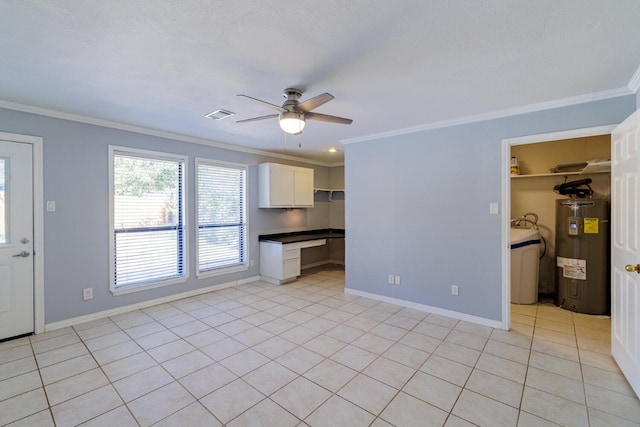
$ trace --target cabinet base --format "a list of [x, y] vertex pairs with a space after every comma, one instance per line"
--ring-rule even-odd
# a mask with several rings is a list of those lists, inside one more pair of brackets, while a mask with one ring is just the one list
[[280, 280], [275, 278], [264, 276], [260, 276], [262, 281], [278, 285], [280, 285], [296, 281], [298, 277], [293, 277], [285, 279]]

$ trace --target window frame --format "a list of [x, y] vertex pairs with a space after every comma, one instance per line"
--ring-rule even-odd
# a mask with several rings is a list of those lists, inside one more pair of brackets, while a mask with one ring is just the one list
[[[196, 259], [195, 266], [197, 278], [204, 278], [223, 275], [247, 270], [250, 268], [249, 233], [249, 221], [248, 196], [249, 186], [248, 182], [249, 176], [249, 167], [247, 164], [223, 161], [200, 157], [195, 157], [195, 164], [194, 182], [195, 192], [195, 220], [194, 225], [195, 233]], [[199, 166], [202, 164], [218, 167], [244, 170], [245, 175], [243, 196], [244, 200], [244, 234], [243, 239], [245, 258], [243, 263], [237, 265], [203, 270], [200, 269], [200, 247], [199, 236], [200, 232], [199, 213], [200, 198], [199, 195]]]
[[[108, 167], [109, 215], [109, 290], [114, 295], [119, 295], [142, 291], [186, 282], [189, 277], [189, 209], [188, 191], [189, 171], [188, 167], [189, 157], [185, 155], [148, 150], [121, 146], [109, 145], [108, 150]], [[115, 281], [115, 264], [114, 260], [115, 254], [115, 210], [114, 177], [115, 179], [114, 160], [116, 155], [130, 156], [148, 160], [173, 161], [181, 163], [182, 169], [182, 185], [180, 189], [182, 204], [183, 231], [182, 238], [183, 273], [181, 276], [167, 279], [161, 279], [153, 282], [128, 285], [116, 288]]]

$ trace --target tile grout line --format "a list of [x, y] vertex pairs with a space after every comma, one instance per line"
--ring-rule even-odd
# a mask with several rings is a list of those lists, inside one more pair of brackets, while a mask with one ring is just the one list
[[[240, 307], [231, 308], [221, 311], [221, 313], [225, 313], [236, 318], [220, 325], [223, 325], [237, 320], [246, 321], [244, 319], [251, 315], [261, 313], [268, 313], [268, 309], [262, 308], [262, 309], [254, 307], [252, 304], [256, 304], [262, 301], [276, 302], [271, 299], [283, 299], [284, 295], [288, 295], [288, 301], [284, 303], [281, 302], [276, 304], [284, 305], [294, 310], [287, 314], [275, 316], [274, 319], [271, 319], [266, 322], [262, 322], [255, 324], [252, 322], [247, 322], [252, 326], [247, 330], [259, 329], [273, 335], [271, 337], [251, 345], [247, 345], [235, 339], [236, 335], [242, 334], [244, 332], [232, 332], [234, 333], [229, 335], [218, 330], [216, 326], [212, 326], [203, 322], [201, 318], [194, 317], [189, 314], [190, 312], [186, 311], [189, 303], [198, 301], [210, 307], [215, 309], [215, 305], [199, 300], [199, 298], [195, 297], [181, 305], [177, 304], [169, 304], [168, 307], [174, 308], [186, 316], [190, 316], [194, 319], [185, 323], [179, 324], [172, 327], [168, 327], [161, 323], [159, 318], [157, 319], [149, 313], [147, 313], [143, 310], [138, 310], [140, 314], [146, 315], [150, 318], [149, 322], [134, 325], [125, 329], [114, 321], [113, 319], [109, 318], [109, 321], [116, 325], [118, 329], [118, 332], [123, 332], [129, 339], [131, 341], [141, 348], [141, 353], [147, 354], [154, 362], [155, 366], [160, 365], [163, 370], [172, 378], [172, 383], [176, 383], [183, 388], [187, 388], [181, 384], [180, 380], [182, 377], [178, 378], [173, 376], [170, 372], [168, 372], [164, 366], [153, 357], [150, 354], [147, 349], [143, 347], [138, 343], [138, 339], [140, 339], [148, 336], [154, 334], [154, 332], [142, 335], [136, 339], [127, 331], [138, 326], [142, 326], [153, 322], [157, 323], [163, 327], [163, 331], [169, 331], [173, 333], [178, 337], [175, 341], [180, 341], [193, 347], [194, 348], [187, 353], [172, 357], [163, 362], [163, 363], [188, 354], [195, 353], [196, 350], [203, 353], [212, 360], [212, 364], [207, 366], [211, 366], [215, 364], [221, 364], [219, 363], [230, 358], [239, 353], [238, 352], [228, 355], [219, 360], [215, 359], [202, 351], [203, 346], [192, 344], [188, 339], [188, 338], [201, 332], [210, 331], [216, 331], [220, 333], [226, 338], [223, 339], [229, 339], [242, 344], [245, 349], [252, 349], [260, 354], [269, 361], [265, 363], [277, 363], [286, 369], [291, 369], [282, 364], [277, 360], [280, 356], [276, 357], [272, 357], [262, 353], [254, 349], [255, 346], [270, 339], [277, 337], [292, 343], [296, 346], [283, 354], [287, 354], [289, 352], [301, 349], [317, 354], [321, 358], [320, 362], [308, 368], [302, 373], [298, 373], [298, 371], [293, 371], [296, 375], [292, 381], [301, 377], [307, 379], [317, 386], [322, 388], [328, 392], [328, 397], [312, 410], [302, 421], [310, 417], [331, 399], [334, 397], [343, 398], [337, 394], [352, 380], [337, 388], [335, 392], [326, 388], [321, 384], [307, 378], [304, 375], [325, 361], [329, 360], [350, 369], [354, 369], [356, 373], [354, 377], [355, 379], [359, 374], [377, 381], [380, 381], [384, 384], [389, 385], [383, 381], [371, 376], [367, 373], [363, 372], [375, 363], [384, 360], [388, 360], [402, 366], [413, 370], [410, 376], [397, 388], [395, 386], [391, 386], [395, 391], [393, 395], [388, 400], [384, 406], [377, 414], [363, 408], [357, 404], [345, 398], [345, 400], [356, 407], [361, 409], [367, 413], [372, 415], [373, 419], [372, 423], [374, 423], [378, 420], [384, 420], [380, 416], [393, 402], [407, 385], [411, 381], [417, 376], [420, 369], [429, 359], [433, 357], [435, 353], [446, 341], [450, 337], [454, 331], [459, 331], [464, 333], [476, 334], [472, 332], [468, 332], [462, 329], [458, 329], [460, 322], [458, 321], [450, 328], [446, 335], [442, 338], [431, 337], [430, 335], [421, 333], [416, 331], [416, 328], [423, 323], [431, 323], [426, 321], [430, 314], [428, 314], [421, 319], [417, 321], [413, 327], [409, 328], [398, 326], [390, 321], [394, 316], [399, 315], [402, 309], [390, 312], [391, 314], [385, 317], [383, 321], [379, 319], [383, 317], [381, 314], [370, 317], [362, 314], [370, 310], [375, 310], [376, 305], [382, 307], [380, 303], [363, 306], [364, 310], [360, 311], [356, 314], [350, 311], [340, 310], [340, 309], [348, 304], [355, 303], [362, 298], [350, 299], [341, 299], [342, 304], [338, 305], [334, 302], [331, 302], [330, 305], [324, 305], [323, 302], [329, 303], [329, 300], [336, 298], [339, 294], [332, 294], [327, 290], [338, 287], [336, 285], [332, 285], [325, 287], [318, 287], [318, 283], [306, 283], [306, 285], [313, 288], [313, 292], [303, 292], [302, 288], [303, 288], [302, 284], [295, 288], [288, 290], [291, 292], [284, 292], [284, 290], [276, 294], [265, 297], [260, 296], [260, 300], [251, 301], [251, 296], [257, 296], [261, 294], [266, 294], [272, 290], [260, 285], [261, 290], [253, 290], [241, 293], [237, 292], [230, 292], [218, 295], [220, 298], [226, 298], [226, 301], [239, 303]], [[340, 326], [346, 326], [353, 328], [348, 322], [355, 318], [368, 319], [375, 322], [375, 326], [366, 329], [356, 328], [360, 333], [359, 337], [369, 334], [376, 338], [379, 338], [392, 341], [391, 342], [390, 346], [381, 352], [376, 351], [371, 353], [375, 355], [375, 358], [365, 366], [356, 370], [355, 369], [336, 361], [331, 358], [342, 349], [349, 345], [353, 345], [355, 347], [363, 350], [369, 352], [366, 347], [361, 347], [352, 343], [356, 340], [344, 341], [341, 339], [337, 339], [343, 346], [327, 355], [318, 353], [311, 347], [304, 347], [319, 337], [329, 337], [335, 339], [326, 333]], [[333, 311], [337, 311], [339, 310], [346, 314], [348, 313], [350, 317], [348, 317], [339, 321], [329, 329], [324, 330], [324, 326], [320, 323], [318, 325], [318, 329], [311, 329], [315, 335], [313, 338], [298, 342], [290, 341], [283, 337], [282, 335], [291, 330], [298, 327], [304, 327], [306, 322], [301, 320], [305, 317], [300, 317], [286, 329], [275, 334], [262, 326], [272, 321], [285, 318], [287, 316], [294, 313], [305, 313], [311, 317], [306, 321], [315, 320], [333, 320], [328, 316], [324, 316]], [[416, 333], [428, 337], [433, 338], [439, 341], [437, 345], [433, 350], [429, 352], [427, 357], [418, 367], [414, 367], [414, 365], [405, 365], [405, 362], [398, 361], [385, 355], [390, 349], [399, 344], [402, 344], [409, 347], [414, 350], [424, 352], [424, 350], [399, 342], [403, 339], [411, 333]], [[240, 376], [234, 372], [233, 374], [235, 378], [233, 381], [240, 379], [245, 384], [258, 392], [265, 397], [243, 411], [234, 415], [234, 418], [233, 418], [227, 422], [231, 422], [254, 408], [266, 400], [268, 400], [287, 413], [291, 414], [296, 420], [301, 420], [284, 407], [275, 402], [270, 396], [286, 387], [290, 382], [285, 383], [277, 389], [267, 394], [261, 391], [245, 380], [245, 376], [266, 365], [264, 363], [248, 372], [244, 373]], [[468, 347], [464, 345], [462, 347], [479, 352], [479, 356], [475, 361], [473, 366], [466, 379], [461, 387], [454, 383], [450, 383], [460, 387], [460, 392], [453, 403], [450, 412], [449, 410], [446, 419], [445, 417], [445, 422], [451, 418], [453, 414], [453, 410], [458, 402], [463, 391], [468, 389], [466, 388], [474, 371], [479, 371], [486, 372], [483, 370], [478, 368], [479, 361], [483, 354], [490, 354], [495, 357], [503, 357], [489, 353], [485, 353], [492, 338], [493, 333], [496, 328], [492, 328], [488, 337], [484, 337], [483, 335], [477, 335], [485, 339], [481, 350], [474, 347]], [[524, 402], [524, 390], [527, 386], [527, 381], [530, 369], [535, 336], [535, 331], [539, 328], [545, 329], [544, 327], [538, 324], [539, 307], [537, 305], [531, 334], [527, 349], [528, 351], [526, 364], [524, 363], [525, 367], [524, 372], [524, 380], [522, 385], [523, 391], [520, 397], [519, 405], [517, 409], [518, 411], [516, 420], [518, 420], [519, 422], [522, 411], [522, 406]], [[578, 365], [580, 369], [580, 376], [582, 384], [582, 390], [585, 401], [584, 405], [587, 412], [587, 421], [590, 422], [589, 406], [588, 406], [586, 398], [586, 386], [584, 372], [583, 355], [578, 344], [578, 326], [576, 323], [576, 318], [572, 313], [571, 316], [574, 339], [576, 344], [576, 350], [578, 354]], [[89, 350], [84, 338], [80, 337], [80, 334], [76, 327], [72, 327], [72, 330], [77, 337], [91, 356], [93, 360], [101, 370], [102, 374], [107, 378], [109, 384], [116, 392], [123, 404], [122, 405], [127, 407], [128, 413], [132, 418], [138, 422], [131, 412], [127, 403], [125, 403], [119, 391], [115, 388], [114, 384], [104, 371], [103, 366], [98, 363], [96, 358], [92, 351]], [[198, 332], [181, 335], [176, 334], [173, 329], [187, 323], [196, 322], [196, 321], [204, 323], [207, 325], [207, 329]], [[49, 397], [44, 388], [44, 380], [40, 366], [35, 354], [34, 343], [29, 339], [30, 346], [32, 355], [34, 359], [42, 387], [47, 401], [49, 413], [53, 420], [52, 406], [50, 406]], [[401, 329], [403, 333], [397, 338], [389, 338], [386, 336], [395, 336], [389, 328], [389, 335], [384, 335], [385, 329], [378, 331], [381, 335], [372, 331], [382, 325]], [[243, 308], [251, 307], [252, 310], [258, 310], [254, 313], [241, 315], [240, 318], [230, 314], [231, 311]], [[202, 406], [205, 406], [200, 401], [202, 399], [197, 399], [189, 389], [186, 390], [192, 398]], [[480, 395], [504, 405], [511, 406], [499, 400], [480, 393]], [[166, 415], [163, 420], [174, 415], [176, 413], [193, 404], [192, 402], [189, 405], [177, 410], [171, 414]], [[440, 408], [421, 398], [415, 398], [424, 403], [440, 409]], [[566, 359], [560, 356], [554, 356], [550, 354], [542, 353], [551, 357], [558, 357], [561, 359], [571, 361], [571, 359]], [[508, 342], [506, 342], [499, 339], [494, 340], [507, 345], [515, 345]], [[220, 420], [206, 407], [207, 413], [212, 415], [216, 420]], [[137, 399], [158, 389], [151, 390], [153, 391], [148, 391], [143, 395], [136, 397]], [[306, 304], [304, 307], [302, 302], [295, 303], [295, 301], [305, 300]], [[316, 309], [312, 308], [320, 305], [324, 307], [322, 310], [317, 308]], [[125, 377], [126, 378], [143, 371], [144, 370], [136, 372]], [[325, 298], [319, 298], [320, 292], [327, 292], [322, 294]], [[105, 414], [99, 414], [90, 419], [94, 419]], [[379, 313], [386, 311], [379, 307], [378, 312]], [[216, 390], [213, 390], [204, 396], [207, 396]], [[71, 377], [82, 374], [82, 373], [71, 375]], [[445, 357], [445, 359], [453, 361], [455, 360]], [[323, 311], [325, 307], [330, 311]], [[223, 385], [216, 389], [217, 390], [225, 386]], [[547, 372], [553, 374], [553, 372], [544, 370]], [[136, 323], [135, 319], [130, 322]], [[555, 344], [554, 340], [549, 343]], [[525, 348], [518, 345], [515, 347]], [[450, 341], [449, 343], [459, 345]], [[500, 375], [496, 376], [503, 378], [505, 378]], [[443, 381], [449, 382], [450, 381], [441, 379]], [[541, 392], [548, 393], [541, 389]], [[292, 304], [287, 305], [289, 301]], [[244, 313], [247, 313], [251, 310], [248, 310]], [[220, 341], [214, 341], [214, 344]], [[122, 358], [113, 361], [122, 360]], [[26, 417], [34, 415], [35, 414], [31, 414]], [[215, 294], [214, 290], [211, 294]], [[132, 320], [135, 316], [131, 316]], [[362, 324], [363, 328], [366, 324]], [[405, 317], [410, 318], [410, 315]], [[185, 300], [189, 300], [186, 297]], [[438, 324], [434, 323], [432, 324], [436, 325]], [[505, 360], [511, 360], [510, 358]], [[199, 371], [198, 369], [194, 373]], [[558, 373], [553, 375], [559, 375]], [[532, 414], [530, 414], [536, 416], [538, 415]], [[50, 338], [54, 339], [55, 337]], [[60, 348], [66, 347], [64, 346]], [[495, 375], [497, 374], [490, 374]]]
[[[103, 365], [98, 362], [93, 353], [88, 347], [84, 339], [80, 335], [77, 330], [73, 325], [72, 328], [98, 367], [122, 402], [122, 406], [124, 406], [133, 419], [139, 426], [140, 424], [133, 414], [128, 406], [109, 377], [103, 369]], [[103, 413], [97, 415], [87, 420], [83, 420], [83, 424], [91, 420], [99, 417], [115, 409], [117, 409], [113, 408]], [[114, 324], [123, 332], [122, 328], [109, 317], [106, 317]], [[56, 421], [54, 417], [54, 424]], [[98, 389], [94, 389], [93, 391]], [[84, 393], [86, 394], [90, 392]]]
[[[50, 403], [48, 394], [45, 387], [41, 371], [38, 360], [36, 356], [35, 350], [33, 347], [33, 342], [29, 336], [29, 343], [36, 368], [36, 370], [40, 379], [40, 383], [42, 384], [42, 390], [46, 400], [47, 405], [47, 409], [51, 418], [55, 424], [55, 419], [53, 414], [52, 407]], [[23, 419], [27, 418], [38, 413], [37, 411], [36, 413], [27, 415], [28, 416], [21, 418]], [[19, 421], [16, 420], [12, 422]]]
[[[230, 422], [239, 417], [246, 412], [250, 410], [265, 400], [269, 399], [272, 402], [280, 407], [284, 410], [290, 413], [286, 408], [283, 408], [276, 402], [273, 402], [273, 400], [268, 396], [264, 395], [261, 391], [256, 389], [250, 384], [246, 382], [247, 381], [242, 378], [246, 375], [260, 368], [258, 367], [246, 373], [242, 376], [238, 376], [235, 381], [240, 380], [248, 386], [254, 389], [264, 396], [266, 396], [258, 402], [244, 411], [236, 415], [233, 419], [229, 420], [229, 422]], [[228, 359], [232, 357], [237, 353], [233, 354], [226, 357], [217, 361], [215, 359], [211, 359], [216, 363], [219, 364], [224, 360]], [[192, 396], [196, 401], [200, 403], [200, 399], [198, 399], [188, 390], [187, 390]], [[227, 335], [227, 339], [228, 338], [233, 340], [233, 335], [231, 336]], [[297, 348], [303, 348], [303, 345], [297, 345], [296, 349]], [[208, 325], [210, 329], [215, 329], [217, 328], [209, 325]], [[180, 383], [179, 379], [175, 379], [175, 376], [173, 380], [179, 383]], [[216, 414], [210, 414], [219, 421], [221, 421], [214, 415]], [[180, 337], [181, 340], [186, 341], [185, 337]], [[298, 374], [299, 375], [295, 378], [301, 377], [304, 375]], [[270, 358], [269, 359], [270, 361], [274, 362], [276, 361]], [[206, 408], [209, 413], [212, 413], [206, 407], [205, 405], [205, 410]], [[260, 327], [257, 325], [251, 325], [254, 327]], [[203, 396], [203, 398], [207, 396], [212, 393], [209, 393], [207, 395]], [[199, 351], [199, 349], [195, 348], [193, 352], [197, 350]], [[283, 385], [280, 389], [284, 387], [288, 384]], [[241, 318], [236, 318], [236, 320], [241, 320]], [[166, 418], [174, 414], [171, 414], [164, 418]], [[183, 310], [178, 307], [175, 307], [181, 310]], [[225, 313], [229, 314], [226, 310]], [[290, 414], [293, 415], [295, 418], [295, 414]], [[187, 314], [188, 315], [189, 314], [185, 312], [185, 314]], [[230, 322], [226, 322], [228, 323], [232, 322], [231, 320]], [[243, 345], [245, 344], [239, 343]], [[222, 333], [225, 335], [227, 334]], [[171, 375], [170, 372], [169, 375]], [[236, 375], [235, 372], [234, 375]], [[167, 328], [170, 329], [172, 328]], [[247, 347], [250, 348], [252, 347]], [[181, 356], [176, 356], [179, 357]], [[214, 391], [211, 392], [213, 393]], [[276, 392], [275, 390], [274, 393]]]
[[[451, 416], [457, 416], [452, 413], [467, 383], [477, 363], [477, 359], [476, 362], [465, 382], [462, 386], [457, 386], [460, 387], [460, 391], [457, 396], [451, 407], [451, 409], [448, 413], [444, 421], [445, 425]], [[458, 324], [460, 322], [456, 322], [455, 326], [451, 328], [449, 332], [443, 337], [441, 341], [431, 353], [427, 361], [446, 340], [447, 336], [448, 337]], [[426, 363], [426, 361], [422, 364]], [[458, 384], [453, 384], [456, 385]], [[469, 420], [464, 420], [467, 421]]]
[[524, 381], [522, 385], [522, 392], [520, 398], [516, 423], [519, 423], [521, 415], [523, 411], [522, 406], [524, 402], [524, 395], [527, 385], [527, 379], [528, 379], [531, 356], [533, 349], [535, 330], [538, 318], [538, 313], [539, 307], [536, 303], [535, 315], [534, 320], [533, 329], [530, 341], [528, 352], [527, 362], [526, 366], [525, 371]]
[[576, 341], [576, 345], [578, 357], [578, 363], [579, 365], [581, 378], [584, 401], [586, 410], [586, 416], [588, 425], [591, 426], [591, 420], [587, 396], [585, 380], [581, 354], [578, 340], [574, 313], [571, 313], [572, 324], [575, 336]]

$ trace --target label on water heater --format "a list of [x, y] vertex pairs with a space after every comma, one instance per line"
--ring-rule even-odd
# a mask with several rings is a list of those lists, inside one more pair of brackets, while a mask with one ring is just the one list
[[571, 235], [578, 235], [579, 233], [579, 218], [575, 217], [569, 217], [568, 220], [568, 234]]
[[599, 218], [584, 218], [584, 233], [587, 234], [598, 234], [599, 232]]
[[561, 257], [557, 256], [557, 267], [561, 267], [563, 270], [563, 277], [568, 278], [582, 280], [586, 280], [586, 260], [580, 259], [576, 259]]

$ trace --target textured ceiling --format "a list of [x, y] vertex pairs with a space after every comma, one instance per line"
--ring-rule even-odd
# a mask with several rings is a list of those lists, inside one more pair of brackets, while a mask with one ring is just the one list
[[[95, 1], [77, 0], [1, 0], [0, 5], [0, 100], [256, 149], [274, 151], [328, 163], [342, 162], [342, 151], [332, 154], [325, 152], [331, 145], [342, 149], [341, 141], [557, 100], [603, 92], [625, 90], [640, 64], [640, 0], [495, 0], [365, 1], [343, 0], [304, 1], [124, 0]], [[279, 105], [283, 103], [282, 90], [292, 86], [304, 89], [303, 100], [327, 91], [337, 98], [314, 111], [354, 119], [352, 126], [309, 121], [302, 135], [286, 137], [274, 120], [237, 124], [237, 120], [274, 113], [267, 107], [235, 96], [243, 93]], [[221, 107], [237, 114], [220, 122], [206, 119], [204, 115]]]

